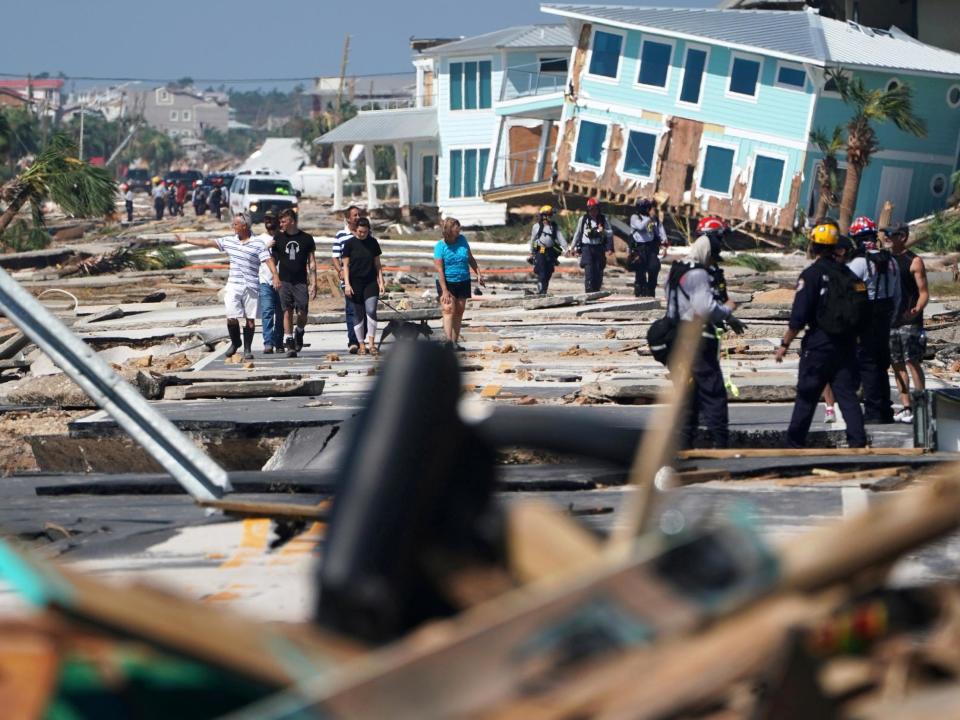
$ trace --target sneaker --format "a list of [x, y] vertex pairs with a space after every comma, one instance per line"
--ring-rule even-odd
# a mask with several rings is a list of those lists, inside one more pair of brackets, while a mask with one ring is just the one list
[[893, 423], [898, 423], [902, 421], [902, 418], [906, 409], [904, 408], [894, 413], [893, 418]]
[[835, 409], [831, 407], [826, 407], [824, 415], [825, 415], [824, 420], [825, 423], [835, 423], [837, 419]]
[[359, 350], [359, 345], [357, 344], [350, 344], [348, 348], [348, 352], [353, 355], [357, 354]]
[[911, 408], [904, 408], [898, 415], [899, 417], [897, 418], [898, 422], [906, 424], [912, 424], [914, 419], [913, 414]]
[[265, 345], [263, 350], [263, 354], [274, 354], [274, 349], [272, 345]]

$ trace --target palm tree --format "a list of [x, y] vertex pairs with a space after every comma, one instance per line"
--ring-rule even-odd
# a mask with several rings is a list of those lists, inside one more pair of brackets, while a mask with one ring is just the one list
[[842, 100], [853, 107], [854, 113], [847, 125], [847, 172], [840, 204], [840, 216], [839, 221], [841, 232], [846, 232], [855, 211], [858, 192], [863, 171], [879, 148], [874, 123], [892, 122], [898, 129], [919, 137], [926, 137], [926, 126], [924, 121], [913, 114], [911, 87], [905, 84], [899, 84], [892, 88], [868, 90], [859, 77], [852, 78], [841, 68], [827, 70], [827, 77], [834, 81]]
[[816, 128], [810, 132], [810, 141], [820, 149], [823, 157], [816, 170], [819, 193], [814, 217], [818, 219], [826, 216], [830, 209], [838, 205], [840, 201], [839, 193], [838, 162], [837, 156], [845, 145], [842, 127], [838, 126], [833, 129], [832, 134], [828, 136], [822, 128]]
[[117, 190], [116, 185], [105, 170], [92, 166], [76, 158], [77, 146], [65, 135], [56, 133], [28, 168], [0, 187], [0, 201], [6, 205], [0, 217], [0, 234], [4, 231], [21, 209], [29, 203], [35, 227], [43, 227], [42, 204], [49, 199], [57, 203], [65, 213], [77, 217], [92, 217], [106, 215], [114, 211]]

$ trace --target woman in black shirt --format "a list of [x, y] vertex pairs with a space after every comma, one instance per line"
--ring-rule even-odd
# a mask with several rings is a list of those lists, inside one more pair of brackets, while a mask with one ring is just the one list
[[377, 322], [377, 306], [380, 296], [385, 290], [382, 267], [380, 257], [382, 252], [377, 241], [370, 233], [370, 224], [368, 218], [360, 218], [354, 235], [345, 241], [342, 251], [342, 259], [344, 282], [344, 291], [347, 299], [354, 303], [355, 333], [360, 343], [359, 354], [377, 355], [375, 340]]

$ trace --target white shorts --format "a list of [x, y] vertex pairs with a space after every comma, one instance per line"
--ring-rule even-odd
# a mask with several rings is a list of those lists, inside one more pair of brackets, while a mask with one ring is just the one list
[[224, 301], [227, 319], [255, 319], [259, 317], [259, 288], [255, 289], [236, 285], [227, 285], [224, 294]]

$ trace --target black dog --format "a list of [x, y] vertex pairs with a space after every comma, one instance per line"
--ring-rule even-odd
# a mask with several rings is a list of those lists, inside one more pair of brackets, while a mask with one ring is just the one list
[[377, 348], [379, 350], [386, 338], [392, 334], [396, 339], [402, 339], [417, 340], [421, 335], [428, 340], [433, 333], [426, 320], [422, 320], [418, 323], [410, 321], [395, 319], [391, 319], [387, 323], [382, 332]]

